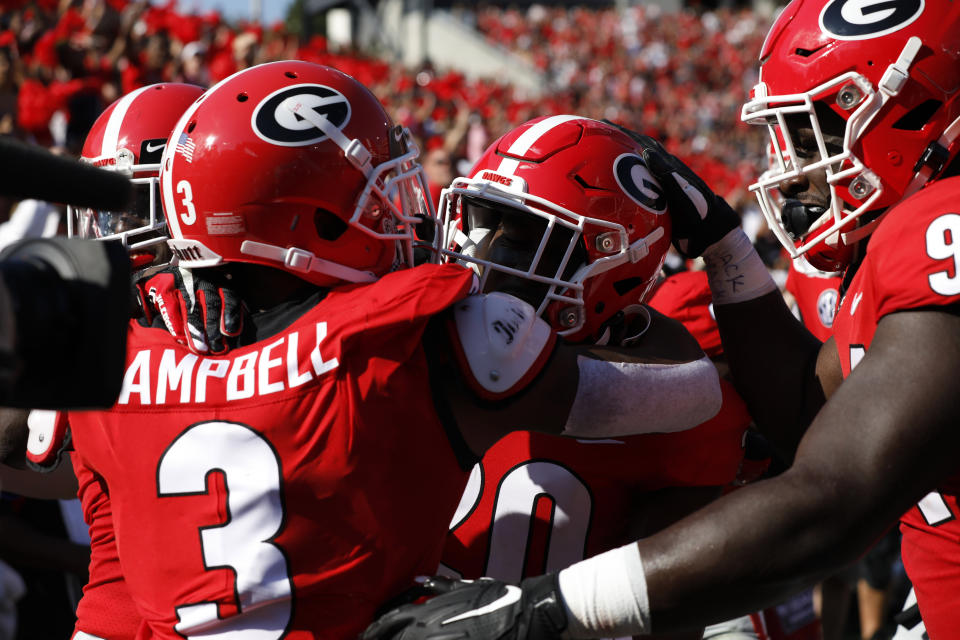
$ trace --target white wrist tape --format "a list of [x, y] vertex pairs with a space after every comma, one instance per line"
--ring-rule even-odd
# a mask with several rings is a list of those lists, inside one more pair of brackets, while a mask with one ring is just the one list
[[646, 581], [638, 547], [635, 542], [577, 563], [559, 572], [560, 592], [566, 608], [568, 625], [563, 637], [577, 639], [638, 635], [649, 634], [651, 629], [649, 603]]
[[703, 254], [714, 304], [731, 304], [751, 300], [776, 290], [777, 286], [749, 239], [741, 228], [735, 228], [719, 241], [708, 247]]

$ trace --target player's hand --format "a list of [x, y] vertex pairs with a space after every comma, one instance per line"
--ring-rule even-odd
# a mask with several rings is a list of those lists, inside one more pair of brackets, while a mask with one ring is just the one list
[[440, 577], [432, 578], [415, 588], [419, 596], [434, 596], [422, 604], [406, 604], [387, 612], [369, 626], [362, 636], [362, 640], [480, 640], [488, 637], [503, 640], [554, 640], [559, 638], [567, 623], [563, 604], [560, 598], [556, 574], [525, 579], [519, 587], [488, 578], [472, 581], [452, 580]]
[[725, 200], [714, 193], [700, 177], [675, 156], [671, 154], [656, 140], [611, 122], [606, 121], [629, 135], [640, 144], [644, 161], [649, 171], [659, 182], [666, 198], [672, 222], [674, 247], [685, 257], [691, 258], [700, 256], [706, 248], [723, 238], [728, 232], [740, 225], [740, 218]]
[[145, 313], [149, 319], [156, 315], [160, 316], [169, 332], [181, 343], [197, 354], [221, 354], [231, 349], [231, 339], [239, 336], [243, 328], [243, 303], [233, 290], [221, 283], [210, 282], [201, 272], [170, 266], [136, 283]]

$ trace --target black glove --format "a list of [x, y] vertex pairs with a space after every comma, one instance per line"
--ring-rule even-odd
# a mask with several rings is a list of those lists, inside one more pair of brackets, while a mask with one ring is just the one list
[[671, 154], [655, 139], [630, 130], [610, 121], [604, 121], [627, 134], [641, 146], [643, 160], [651, 174], [659, 181], [667, 201], [673, 229], [672, 243], [679, 253], [689, 258], [700, 256], [706, 248], [723, 238], [728, 232], [740, 225], [740, 218], [724, 199], [713, 192], [702, 179], [676, 157]]
[[231, 348], [231, 339], [239, 336], [243, 328], [244, 311], [242, 302], [226, 281], [210, 279], [214, 272], [207, 273], [203, 270], [190, 270], [170, 266], [136, 283], [147, 321], [158, 314], [171, 334], [195, 354], [223, 354]]
[[508, 640], [557, 640], [567, 625], [566, 616], [559, 592], [556, 573], [524, 580], [519, 587], [488, 578], [472, 581], [451, 580], [443, 577], [433, 577], [411, 591], [414, 597], [434, 596], [422, 604], [407, 604], [389, 611], [371, 624], [363, 634], [362, 640], [480, 640], [485, 639]]

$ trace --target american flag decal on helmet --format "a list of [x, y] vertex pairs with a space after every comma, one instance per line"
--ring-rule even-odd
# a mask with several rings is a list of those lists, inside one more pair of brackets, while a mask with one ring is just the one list
[[193, 155], [195, 148], [195, 142], [185, 133], [181, 133], [176, 146], [176, 152], [181, 153], [187, 161], [187, 162], [192, 163]]

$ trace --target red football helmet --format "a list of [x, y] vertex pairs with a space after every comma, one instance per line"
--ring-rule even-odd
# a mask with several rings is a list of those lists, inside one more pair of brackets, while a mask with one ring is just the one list
[[68, 236], [120, 240], [130, 253], [135, 268], [148, 267], [167, 238], [166, 225], [160, 204], [158, 176], [161, 156], [170, 132], [181, 115], [204, 91], [200, 86], [176, 83], [159, 83], [135, 90], [112, 103], [97, 119], [86, 137], [81, 159], [92, 164], [128, 175], [134, 184], [134, 202], [130, 210], [120, 212], [68, 207]]
[[608, 123], [571, 115], [536, 118], [514, 129], [492, 144], [471, 170], [469, 178], [457, 178], [442, 194], [439, 214], [442, 227], [441, 255], [474, 267], [480, 273], [482, 290], [511, 293], [530, 302], [558, 333], [573, 341], [599, 337], [607, 321], [621, 310], [644, 299], [657, 277], [670, 244], [671, 228], [664, 195], [642, 161], [640, 147], [631, 137]]
[[172, 237], [169, 244], [183, 267], [208, 267], [231, 261], [276, 266], [322, 287], [342, 282], [369, 282], [400, 266], [413, 264], [414, 225], [423, 217], [435, 218], [422, 170], [416, 159], [418, 152], [407, 131], [394, 125], [375, 96], [355, 79], [335, 69], [299, 60], [264, 64], [237, 72], [208, 90], [178, 121], [162, 160], [161, 181], [163, 203]]
[[[795, 0], [785, 8], [769, 32], [761, 53], [760, 81], [741, 111], [744, 122], [768, 126], [774, 150], [780, 150], [774, 168], [749, 188], [756, 193], [769, 224], [793, 258], [806, 253], [811, 264], [830, 272], [849, 264], [854, 244], [871, 233], [880, 219], [875, 217], [937, 176], [960, 151], [960, 7], [954, 3], [937, 3], [920, 0], [861, 1], [849, 0]], [[774, 193], [786, 181], [805, 178], [825, 171], [830, 201], [827, 207], [811, 207], [788, 215], [777, 207]], [[867, 212], [873, 212], [866, 224], [852, 224]]]

